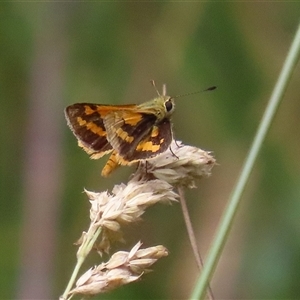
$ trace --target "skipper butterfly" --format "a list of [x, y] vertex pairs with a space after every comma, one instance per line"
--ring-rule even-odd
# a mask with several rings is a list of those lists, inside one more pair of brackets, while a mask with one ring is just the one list
[[[107, 105], [87, 103], [79, 103], [68, 106], [65, 110], [65, 115], [68, 124], [73, 133], [78, 140], [78, 145], [84, 149], [93, 159], [97, 159], [106, 154], [111, 153], [110, 157], [103, 169], [101, 175], [106, 177], [119, 165], [127, 165], [131, 163], [152, 158], [166, 151], [172, 142], [173, 136], [170, 118], [174, 111], [175, 106], [173, 97], [165, 95], [165, 88], [162, 96], [155, 87], [154, 81], [151, 81], [157, 92], [158, 97], [144, 103], [138, 105], [134, 104], [128, 105]], [[212, 87], [207, 90], [211, 90], [216, 87]]]

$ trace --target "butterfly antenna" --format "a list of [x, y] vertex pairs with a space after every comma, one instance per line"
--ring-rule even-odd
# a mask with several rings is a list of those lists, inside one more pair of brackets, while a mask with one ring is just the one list
[[[152, 80], [150, 81], [152, 85], [156, 91], [158, 95], [158, 96], [162, 96], [161, 95], [158, 90], [157, 88], [154, 80]], [[164, 90], [163, 91], [164, 93]]]
[[178, 98], [180, 97], [192, 95], [208, 91], [212, 91], [216, 89], [218, 87], [214, 86], [212, 86], [210, 87], [205, 89], [201, 91], [198, 91], [190, 93], [178, 95], [174, 97], [171, 98], [175, 99], [173, 98]]
[[166, 90], [166, 84], [163, 84], [162, 91], [162, 95], [165, 96], [166, 96], [167, 91]]

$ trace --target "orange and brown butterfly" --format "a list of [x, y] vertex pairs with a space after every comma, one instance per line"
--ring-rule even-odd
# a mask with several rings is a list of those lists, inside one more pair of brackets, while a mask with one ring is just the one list
[[[155, 87], [158, 97], [144, 103], [138, 105], [134, 104], [126, 105], [107, 105], [87, 103], [79, 103], [68, 106], [65, 110], [65, 115], [69, 126], [78, 140], [78, 145], [84, 149], [93, 159], [97, 159], [106, 154], [111, 153], [110, 157], [102, 171], [102, 176], [106, 177], [119, 165], [125, 165], [142, 160], [146, 160], [154, 157], [166, 151], [172, 142], [173, 137], [170, 119], [175, 107], [174, 100], [175, 97], [166, 96], [164, 91], [162, 96]], [[155, 86], [154, 81], [151, 83]]]

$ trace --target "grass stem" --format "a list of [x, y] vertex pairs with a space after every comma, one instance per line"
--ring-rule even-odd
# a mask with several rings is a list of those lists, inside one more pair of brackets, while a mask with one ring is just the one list
[[282, 100], [293, 72], [299, 59], [300, 51], [300, 26], [299, 24], [295, 37], [285, 61], [282, 69], [261, 121], [249, 152], [246, 158], [240, 175], [233, 190], [219, 225], [212, 245], [208, 253], [206, 262], [201, 273], [190, 298], [191, 299], [204, 299], [207, 287], [212, 278], [215, 269], [220, 257], [231, 228], [244, 190], [259, 152], [279, 105]]

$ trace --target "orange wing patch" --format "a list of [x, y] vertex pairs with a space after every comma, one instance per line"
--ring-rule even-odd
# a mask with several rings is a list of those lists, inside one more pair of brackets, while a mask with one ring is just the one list
[[142, 114], [136, 114], [136, 112], [133, 116], [132, 113], [133, 112], [124, 112], [126, 113], [122, 114], [122, 117], [124, 121], [124, 123], [132, 126], [135, 126], [142, 120], [143, 116]]
[[86, 128], [87, 129], [96, 134], [100, 136], [106, 136], [106, 131], [102, 129], [102, 128], [98, 126], [94, 123], [92, 122], [88, 122], [80, 117], [78, 117], [77, 120], [79, 125], [81, 126], [85, 126]]
[[152, 141], [143, 141], [138, 144], [136, 148], [136, 151], [141, 151], [141, 152], [145, 151], [158, 152], [161, 146], [159, 145], [162, 144], [163, 140], [163, 138], [160, 142], [160, 144], [154, 145]]
[[121, 165], [127, 165], [131, 163], [127, 161], [126, 161], [120, 157], [116, 151], [113, 151], [103, 169], [102, 170], [101, 174], [103, 177], [107, 177], [117, 168]]
[[119, 127], [116, 131], [116, 134], [119, 138], [128, 143], [132, 143], [134, 141], [134, 137], [133, 136], [129, 136], [127, 132], [125, 131], [120, 127], [120, 129]]

